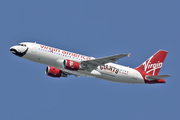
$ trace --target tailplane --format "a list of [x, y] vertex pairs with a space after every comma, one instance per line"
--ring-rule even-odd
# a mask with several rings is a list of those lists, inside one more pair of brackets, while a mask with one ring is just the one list
[[151, 76], [146, 76], [146, 79], [149, 81], [155, 80], [159, 80], [164, 78], [171, 77], [171, 75], [170, 75], [166, 74], [168, 75], [163, 75]]
[[153, 76], [157, 76], [162, 66], [166, 56], [168, 52], [163, 50], [160, 50], [153, 55], [151, 57], [138, 67], [136, 69], [138, 70], [146, 73]]

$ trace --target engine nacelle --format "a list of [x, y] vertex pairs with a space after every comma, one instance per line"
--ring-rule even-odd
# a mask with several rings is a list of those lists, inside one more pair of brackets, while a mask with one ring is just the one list
[[54, 67], [50, 66], [49, 65], [46, 69], [45, 74], [52, 77], [57, 77], [58, 78], [63, 77], [67, 77], [67, 74], [65, 74], [60, 70]]
[[66, 59], [65, 61], [64, 59], [64, 68], [69, 69], [67, 70], [71, 70], [78, 71], [80, 67], [80, 63], [70, 60]]

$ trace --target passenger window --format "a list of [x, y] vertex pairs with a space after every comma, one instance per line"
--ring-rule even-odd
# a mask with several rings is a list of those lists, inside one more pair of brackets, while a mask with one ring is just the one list
[[18, 46], [25, 46], [26, 48], [26, 45], [24, 44], [18, 44]]

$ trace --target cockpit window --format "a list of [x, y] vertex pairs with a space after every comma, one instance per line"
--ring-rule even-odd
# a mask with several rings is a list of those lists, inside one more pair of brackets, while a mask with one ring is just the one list
[[18, 44], [18, 46], [22, 46], [26, 47], [26, 45], [24, 44]]

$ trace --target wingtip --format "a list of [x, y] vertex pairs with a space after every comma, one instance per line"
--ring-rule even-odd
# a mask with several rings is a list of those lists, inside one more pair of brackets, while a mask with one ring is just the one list
[[129, 52], [128, 57], [130, 57], [131, 53], [130, 54]]
[[172, 77], [169, 73], [168, 76], [168, 77]]

